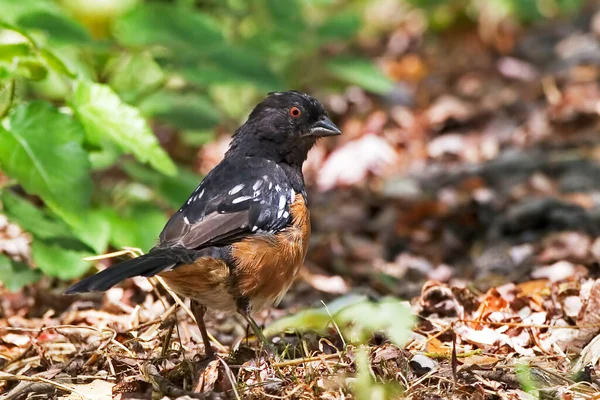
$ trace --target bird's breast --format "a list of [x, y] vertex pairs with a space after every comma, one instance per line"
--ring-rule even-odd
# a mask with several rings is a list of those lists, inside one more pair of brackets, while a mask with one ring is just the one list
[[273, 234], [267, 233], [249, 237], [232, 245], [232, 257], [236, 264], [232, 272], [233, 288], [237, 296], [248, 300], [253, 311], [257, 311], [266, 305], [279, 302], [291, 285], [304, 261], [307, 251], [310, 234], [310, 226], [309, 211], [302, 195], [297, 194], [291, 207], [292, 224], [281, 231]]

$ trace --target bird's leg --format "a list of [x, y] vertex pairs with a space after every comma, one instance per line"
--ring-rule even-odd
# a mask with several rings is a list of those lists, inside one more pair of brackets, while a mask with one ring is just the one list
[[240, 314], [242, 315], [249, 325], [258, 339], [262, 341], [265, 350], [266, 350], [272, 354], [276, 354], [274, 349], [270, 342], [267, 339], [258, 325], [250, 315], [249, 313], [240, 310]]
[[206, 312], [207, 308], [194, 300], [191, 300], [191, 310], [196, 320], [196, 322], [200, 331], [205, 348], [205, 352], [206, 358], [211, 359], [215, 358], [215, 354], [211, 346], [210, 340], [208, 334], [204, 321], [204, 316]]

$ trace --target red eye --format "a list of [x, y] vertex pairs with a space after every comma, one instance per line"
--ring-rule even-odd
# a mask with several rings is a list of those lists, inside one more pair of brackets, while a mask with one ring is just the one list
[[289, 111], [290, 115], [294, 118], [298, 118], [300, 117], [302, 113], [300, 109], [298, 107], [294, 106], [292, 107], [291, 107]]

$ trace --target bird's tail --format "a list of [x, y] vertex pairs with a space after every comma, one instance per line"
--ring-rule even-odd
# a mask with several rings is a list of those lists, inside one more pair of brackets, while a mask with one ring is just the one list
[[160, 250], [153, 250], [148, 253], [138, 257], [120, 263], [104, 270], [94, 275], [80, 281], [71, 286], [66, 290], [65, 294], [71, 294], [95, 291], [105, 291], [125, 279], [137, 276], [143, 276], [150, 277], [155, 275], [161, 271], [170, 267], [177, 263], [176, 257], [168, 251]]

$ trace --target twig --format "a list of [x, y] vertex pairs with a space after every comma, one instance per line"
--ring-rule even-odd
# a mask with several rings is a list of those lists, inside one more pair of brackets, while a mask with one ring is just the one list
[[177, 397], [188, 396], [192, 398], [206, 400], [224, 400], [227, 398], [220, 394], [212, 392], [210, 393], [195, 393], [183, 390], [177, 387], [167, 379], [160, 375], [157, 368], [153, 364], [149, 363], [144, 365], [142, 372], [146, 378], [152, 385], [154, 390], [167, 396], [177, 398]]
[[302, 358], [285, 361], [272, 364], [272, 367], [283, 367], [297, 365], [310, 362], [319, 361], [336, 358], [336, 357], [341, 359], [341, 355], [337, 354], [332, 354], [312, 357], [306, 358]]
[[487, 321], [469, 320], [463, 319], [456, 322], [469, 323], [480, 324], [497, 325], [514, 327], [525, 328], [552, 329], [596, 329], [600, 328], [600, 324], [580, 325], [567, 325], [563, 326], [544, 324], [531, 324], [511, 322], [501, 322]]
[[9, 374], [4, 372], [0, 372], [0, 380], [5, 381], [26, 381], [42, 383], [48, 384], [53, 386], [60, 390], [65, 391], [71, 393], [75, 393], [81, 396], [85, 399], [94, 400], [83, 393], [67, 385], [57, 382], [41, 377], [21, 375], [17, 375]]

